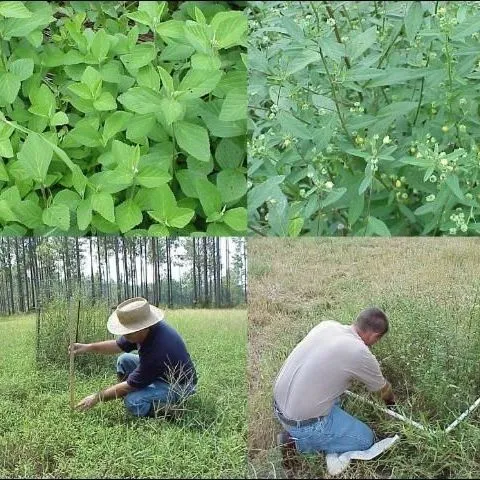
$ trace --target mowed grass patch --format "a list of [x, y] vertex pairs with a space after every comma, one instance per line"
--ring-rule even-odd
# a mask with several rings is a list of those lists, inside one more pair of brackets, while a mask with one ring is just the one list
[[[2, 434], [0, 438], [0, 476], [8, 478], [104, 478], [111, 477], [158, 478], [211, 477], [244, 478], [245, 472], [247, 422], [246, 417], [246, 310], [172, 310], [166, 314], [167, 321], [179, 331], [185, 340], [196, 366], [199, 378], [197, 394], [186, 402], [184, 415], [175, 420], [153, 419], [138, 419], [128, 416], [121, 401], [113, 401], [99, 405], [85, 413], [69, 412], [68, 369], [47, 366], [37, 370], [35, 360], [35, 316], [20, 318], [15, 322], [0, 322], [0, 379], [3, 394], [0, 398], [0, 417], [2, 421]], [[75, 387], [77, 401], [89, 394], [116, 382], [115, 356], [111, 356], [111, 368], [93, 375], [77, 372]], [[58, 351], [59, 356], [66, 355], [63, 349]]]
[[[478, 368], [480, 327], [478, 281], [480, 272], [479, 243], [473, 239], [444, 239], [440, 242], [431, 238], [357, 239], [306, 238], [299, 240], [249, 239], [249, 451], [250, 475], [256, 477], [280, 477], [284, 475], [274, 437], [281, 428], [272, 413], [273, 384], [280, 368], [291, 351], [313, 326], [325, 318], [350, 323], [362, 308], [375, 304], [385, 309], [391, 320], [389, 335], [373, 348], [386, 375], [393, 382], [402, 412], [432, 428], [443, 428], [452, 421], [480, 395]], [[346, 409], [371, 425], [381, 437], [401, 432], [401, 441], [390, 451], [373, 461], [353, 463], [341, 478], [450, 478], [473, 478], [480, 473], [478, 446], [480, 440], [479, 413], [475, 412], [449, 435], [418, 431], [361, 402], [346, 398]], [[295, 476], [328, 478], [323, 457], [302, 457], [301, 466]], [[256, 262], [261, 265], [270, 264], [270, 271], [254, 276]]]

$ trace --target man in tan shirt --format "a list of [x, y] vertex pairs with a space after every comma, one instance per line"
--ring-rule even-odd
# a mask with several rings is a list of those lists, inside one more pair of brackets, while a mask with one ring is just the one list
[[303, 453], [323, 452], [328, 453], [341, 453], [354, 450], [367, 450], [374, 442], [374, 433], [369, 427], [340, 408], [339, 397], [348, 389], [351, 382], [356, 380], [366, 385], [369, 391], [379, 392], [387, 405], [393, 405], [395, 400], [390, 384], [383, 376], [378, 362], [369, 347], [381, 339], [388, 330], [388, 320], [384, 312], [377, 308], [369, 308], [361, 311], [353, 325], [343, 325], [334, 321], [324, 321], [312, 329], [307, 335], [293, 350], [280, 370], [274, 386], [275, 414], [285, 430], [280, 436], [280, 443], [286, 446], [283, 454], [288, 455], [288, 450], [294, 448]]

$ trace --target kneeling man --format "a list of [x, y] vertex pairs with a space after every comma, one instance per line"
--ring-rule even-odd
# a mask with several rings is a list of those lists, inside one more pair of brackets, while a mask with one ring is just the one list
[[[184, 342], [178, 332], [165, 322], [163, 312], [150, 304], [144, 298], [136, 297], [120, 303], [113, 314], [108, 318], [107, 327], [113, 335], [120, 335], [119, 339], [87, 344], [73, 343], [74, 354], [90, 352], [104, 354], [114, 354], [123, 352], [116, 361], [118, 383], [100, 392], [87, 396], [75, 407], [82, 411], [90, 409], [99, 402], [122, 398], [128, 411], [137, 417], [154, 416], [156, 411], [178, 403], [195, 392], [197, 378], [194, 366]], [[138, 349], [138, 354], [129, 353]]]
[[384, 312], [376, 308], [367, 308], [360, 313], [353, 325], [344, 325], [334, 321], [323, 321], [311, 330], [308, 334], [295, 348], [286, 360], [277, 377], [274, 388], [274, 412], [285, 430], [279, 437], [279, 443], [283, 445], [284, 465], [288, 466], [288, 455], [295, 449], [302, 453], [324, 452], [329, 453], [339, 453], [370, 448], [374, 442], [374, 433], [366, 424], [342, 410], [339, 405], [339, 398], [354, 380], [360, 381], [367, 386], [368, 390], [378, 392], [387, 405], [394, 405], [395, 399], [390, 384], [383, 376], [378, 362], [369, 347], [377, 342], [388, 330], [388, 320]]

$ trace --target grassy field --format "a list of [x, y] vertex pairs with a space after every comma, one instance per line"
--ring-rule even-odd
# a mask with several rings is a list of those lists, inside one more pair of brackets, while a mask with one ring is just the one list
[[[428, 427], [431, 431], [423, 432], [394, 419], [374, 407], [357, 400], [346, 399], [345, 408], [369, 424], [381, 437], [401, 433], [401, 440], [397, 445], [377, 459], [367, 462], [353, 462], [341, 478], [476, 478], [480, 475], [479, 428], [480, 409], [476, 411], [448, 435], [441, 431], [480, 395], [480, 375], [478, 367], [480, 352], [480, 243], [474, 239], [395, 238], [391, 239], [270, 239], [249, 239], [249, 474], [254, 477], [284, 477], [279, 452], [275, 445], [275, 435], [281, 428], [271, 412], [273, 382], [286, 357], [311, 328], [323, 319], [333, 319], [349, 324], [361, 309], [374, 304], [384, 309], [390, 319], [390, 333], [373, 348], [398, 397], [399, 411]], [[303, 456], [295, 476], [328, 478], [323, 456]]]
[[[178, 420], [138, 419], [127, 416], [121, 400], [97, 405], [94, 409], [84, 413], [71, 413], [69, 409], [68, 370], [50, 367], [36, 368], [35, 357], [35, 315], [0, 319], [0, 416], [2, 420], [0, 438], [0, 478], [99, 478], [124, 477], [149, 478], [170, 477], [181, 478], [204, 477], [245, 478], [246, 438], [247, 433], [246, 410], [246, 343], [247, 327], [245, 310], [176, 310], [167, 313], [167, 320], [180, 331], [186, 342], [196, 366], [199, 377], [197, 394], [186, 402], [187, 412]], [[111, 368], [93, 376], [78, 373], [76, 377], [76, 394], [77, 400], [115, 382], [114, 357], [111, 357]], [[60, 356], [67, 354], [55, 344], [51, 344]]]

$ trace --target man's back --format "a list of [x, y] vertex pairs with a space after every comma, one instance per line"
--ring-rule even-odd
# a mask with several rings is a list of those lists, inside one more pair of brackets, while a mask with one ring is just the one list
[[334, 321], [324, 321], [311, 330], [308, 334], [296, 347], [288, 357], [277, 377], [274, 389], [274, 396], [278, 407], [285, 417], [295, 420], [302, 420], [327, 415], [336, 400], [348, 387], [352, 379], [356, 379], [366, 384], [370, 391], [380, 390], [385, 384], [378, 362], [352, 326], [343, 325]]

